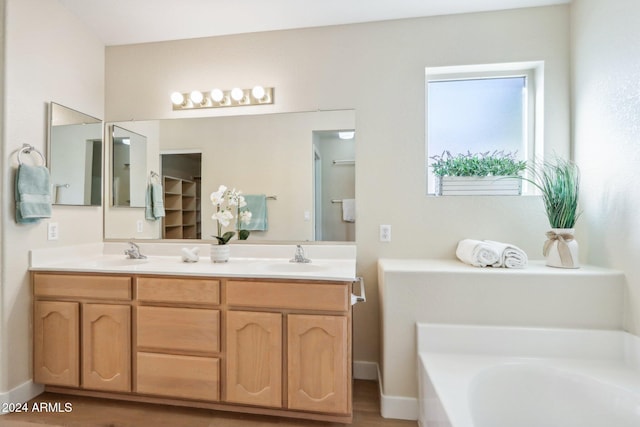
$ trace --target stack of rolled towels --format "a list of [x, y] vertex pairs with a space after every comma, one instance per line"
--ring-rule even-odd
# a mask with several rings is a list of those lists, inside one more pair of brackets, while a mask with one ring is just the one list
[[487, 240], [482, 240], [464, 239], [459, 242], [456, 251], [456, 256], [463, 262], [470, 265], [478, 267], [517, 268], [522, 268], [526, 266], [528, 259], [526, 253], [516, 246], [510, 244]]

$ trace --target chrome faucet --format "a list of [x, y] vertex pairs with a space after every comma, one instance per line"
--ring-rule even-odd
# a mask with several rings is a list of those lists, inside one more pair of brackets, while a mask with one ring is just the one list
[[304, 250], [301, 245], [296, 245], [296, 248], [294, 256], [289, 262], [294, 263], [311, 263], [310, 259], [306, 258]]
[[124, 251], [124, 254], [127, 255], [127, 258], [132, 259], [144, 259], [148, 258], [145, 255], [141, 254], [139, 246], [133, 242], [128, 242], [129, 246], [129, 248]]

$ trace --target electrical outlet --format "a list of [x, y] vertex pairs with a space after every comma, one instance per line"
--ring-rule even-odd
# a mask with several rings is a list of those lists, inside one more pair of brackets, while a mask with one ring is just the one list
[[136, 225], [136, 230], [138, 233], [142, 233], [143, 231], [144, 224], [143, 220], [137, 220]]
[[390, 242], [391, 240], [391, 225], [380, 225], [379, 230], [379, 238], [380, 242]]
[[58, 240], [59, 236], [59, 232], [58, 223], [55, 223], [51, 222], [47, 224], [47, 239], [50, 240]]

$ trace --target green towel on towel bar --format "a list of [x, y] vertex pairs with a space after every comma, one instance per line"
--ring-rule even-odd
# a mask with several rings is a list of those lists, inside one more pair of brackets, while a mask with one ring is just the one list
[[18, 169], [16, 176], [15, 183], [16, 223], [35, 223], [44, 218], [51, 218], [52, 212], [50, 178], [48, 169], [44, 166], [36, 166], [21, 164]]
[[245, 225], [241, 225], [242, 229], [253, 231], [267, 231], [268, 229], [266, 195], [263, 194], [259, 195], [245, 195], [244, 197], [247, 204], [245, 208], [242, 208], [249, 210], [252, 214], [251, 221]]
[[148, 185], [147, 190], [145, 196], [145, 218], [148, 220], [156, 220], [165, 216], [165, 212], [163, 198], [163, 189], [161, 184], [157, 183], [152, 183]]

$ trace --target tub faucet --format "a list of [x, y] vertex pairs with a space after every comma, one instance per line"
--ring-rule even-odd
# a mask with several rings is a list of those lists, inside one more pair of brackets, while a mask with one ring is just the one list
[[311, 263], [310, 259], [306, 258], [304, 250], [301, 245], [296, 245], [296, 248], [294, 256], [290, 261], [292, 263]]
[[133, 242], [128, 242], [129, 246], [129, 248], [124, 251], [124, 254], [127, 255], [127, 258], [132, 259], [144, 259], [148, 258], [145, 255], [141, 254], [139, 246]]

